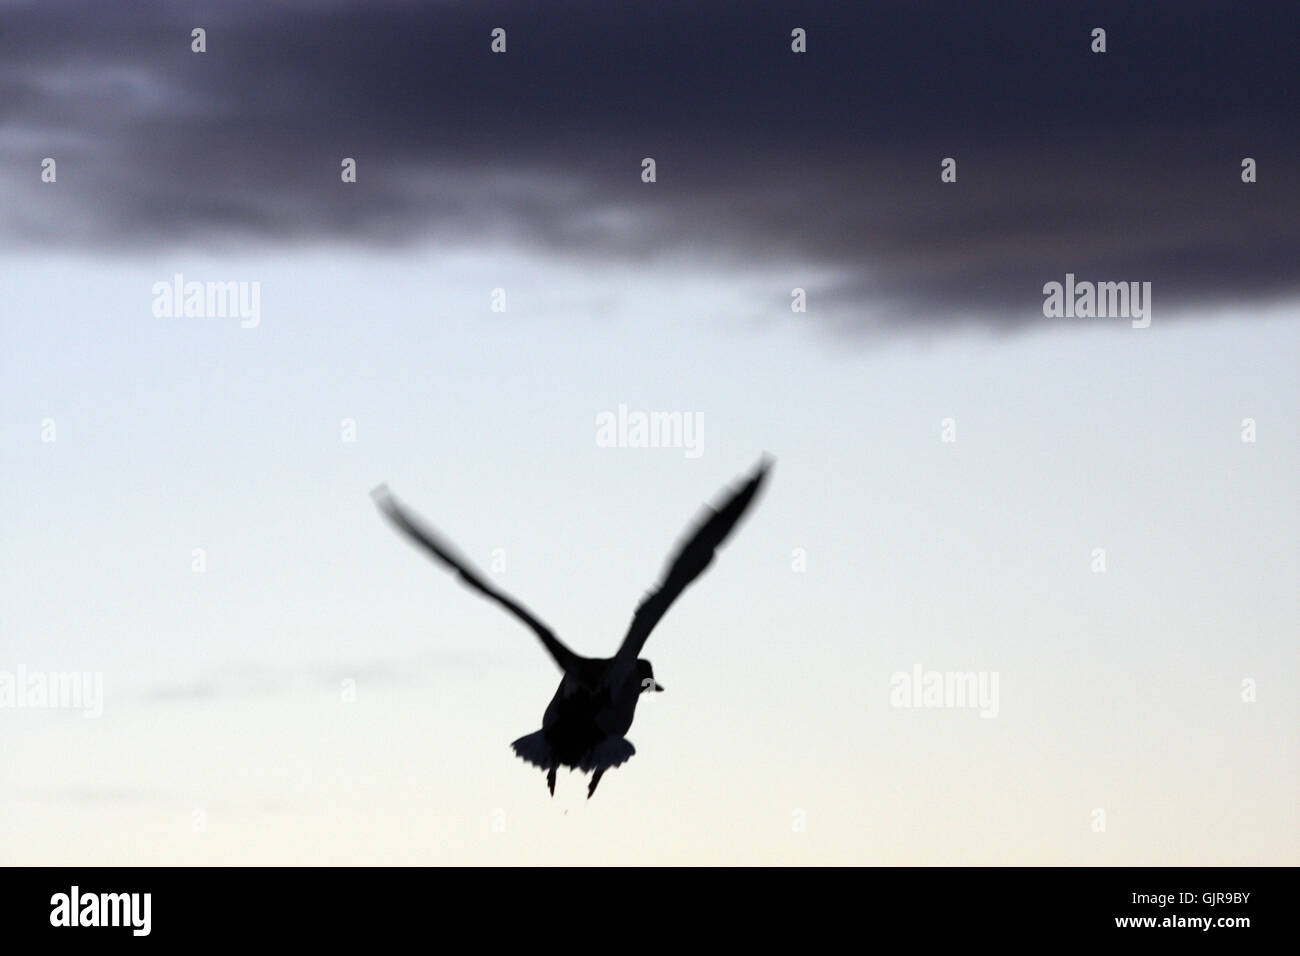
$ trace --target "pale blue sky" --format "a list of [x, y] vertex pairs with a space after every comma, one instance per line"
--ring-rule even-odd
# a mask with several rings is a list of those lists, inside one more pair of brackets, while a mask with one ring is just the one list
[[[814, 266], [750, 269], [701, 257], [601, 265], [502, 246], [365, 251], [326, 245], [231, 258], [184, 249], [116, 257], [6, 255], [0, 395], [5, 507], [0, 513], [0, 669], [103, 670], [108, 694], [100, 721], [61, 711], [0, 710], [0, 863], [728, 862], [1245, 864], [1298, 862], [1297, 512], [1299, 312], [1295, 303], [1203, 317], [1164, 314], [1156, 287], [1152, 328], [1132, 331], [1123, 320], [1080, 320], [1017, 333], [832, 334]], [[643, 705], [630, 735], [639, 752], [587, 802], [578, 777], [561, 776], [555, 799], [507, 745], [537, 727], [558, 675], [529, 633], [411, 550], [377, 515], [367, 492], [384, 481], [483, 566], [503, 547], [508, 565], [499, 580], [582, 653], [609, 653], [695, 510], [766, 452], [778, 458], [769, 492], [709, 573], [671, 611], [645, 649], [668, 692]], [[890, 708], [890, 674], [914, 666], [1000, 673], [1000, 716]], [[189, 278], [262, 282], [262, 326], [246, 331], [233, 319], [155, 319], [149, 288], [179, 270]], [[618, 406], [702, 414], [704, 451], [597, 448], [595, 416]], [[809, 315], [790, 313], [788, 292], [809, 288]], [[1108, 572], [1090, 573], [1092, 548], [1106, 548]], [[1258, 703], [1240, 702], [1245, 677], [1259, 680]], [[507, 289], [507, 313], [488, 310], [494, 287]], [[957, 420], [958, 441], [939, 441], [942, 418]], [[340, 441], [340, 419], [357, 420], [357, 442]], [[1258, 421], [1258, 442], [1240, 442], [1244, 417]], [[207, 549], [207, 573], [190, 571], [194, 547]], [[340, 702], [342, 679], [357, 680], [358, 701]], [[43, 418], [57, 421], [57, 442], [39, 441]], [[791, 571], [794, 548], [807, 549], [807, 573]], [[1089, 828], [1095, 807], [1107, 810], [1107, 832]], [[870, 302], [839, 308], [870, 320]]]

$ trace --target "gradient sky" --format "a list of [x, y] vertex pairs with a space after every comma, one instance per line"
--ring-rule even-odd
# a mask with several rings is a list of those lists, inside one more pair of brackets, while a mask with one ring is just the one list
[[[879, 5], [871, 13], [670, 3], [649, 14], [385, 4], [106, 5], [0, 3], [0, 488], [0, 670], [102, 671], [108, 695], [100, 720], [60, 710], [0, 709], [0, 862], [13, 864], [456, 863], [1294, 864], [1300, 861], [1297, 624], [1300, 310], [1293, 11], [1263, 3], [1250, 17], [1200, 4], [1154, 5], [1138, 20], [1115, 5], [1077, 13]], [[484, 567], [503, 548], [501, 583], [583, 654], [610, 654], [685, 525], [766, 450], [778, 459], [769, 491], [706, 576], [673, 607], [645, 648], [667, 693], [645, 700], [629, 736], [639, 750], [588, 802], [578, 776], [561, 775], [554, 800], [508, 742], [536, 728], [559, 675], [529, 632], [418, 555], [379, 518], [367, 492], [384, 481]], [[1154, 283], [1151, 328], [1116, 319], [1043, 319], [1041, 286], [1065, 276]], [[890, 675], [914, 667], [1000, 674], [1000, 714], [891, 708]], [[154, 317], [151, 287], [178, 272], [197, 280], [261, 282], [261, 320]], [[597, 447], [596, 416], [619, 407], [702, 415], [704, 451]], [[1091, 27], [1108, 27], [1110, 53], [1086, 52]], [[189, 28], [208, 24], [208, 54], [189, 53]], [[510, 31], [504, 58], [486, 52], [495, 25]], [[809, 54], [789, 53], [791, 27], [809, 29]], [[958, 183], [939, 183], [939, 159], [958, 158]], [[339, 183], [341, 157], [358, 158], [358, 183]], [[1259, 160], [1260, 182], [1240, 182], [1240, 157]], [[658, 158], [659, 182], [640, 183], [641, 157]], [[58, 183], [40, 183], [42, 157], [58, 158]], [[791, 288], [808, 290], [808, 312], [790, 312]]]

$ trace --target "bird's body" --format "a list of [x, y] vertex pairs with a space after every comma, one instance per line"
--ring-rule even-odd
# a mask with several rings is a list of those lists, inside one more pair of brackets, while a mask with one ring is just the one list
[[751, 504], [771, 465], [765, 458], [754, 475], [718, 509], [711, 509], [675, 554], [660, 585], [642, 600], [616, 656], [609, 658], [585, 658], [574, 653], [524, 607], [490, 585], [437, 534], [406, 513], [383, 487], [375, 491], [376, 500], [390, 521], [459, 575], [465, 583], [517, 616], [534, 631], [564, 673], [543, 718], [542, 729], [514, 740], [512, 746], [517, 756], [547, 771], [548, 787], [553, 795], [557, 769], [564, 766], [592, 773], [587, 795], [592, 796], [604, 772], [627, 761], [636, 751], [627, 737], [641, 693], [664, 690], [655, 680], [651, 662], [637, 656], [653, 628], [679, 594], [710, 565], [715, 552]]
[[615, 663], [612, 659], [584, 659], [587, 680], [564, 675], [544, 714], [541, 730], [515, 740], [511, 746], [519, 757], [547, 771], [549, 787], [553, 793], [556, 768], [568, 767], [594, 773], [589, 792], [594, 792], [602, 772], [624, 762], [636, 752], [626, 735], [632, 724], [640, 694], [648, 690], [663, 690], [653, 680], [648, 661], [639, 660], [637, 668], [616, 687], [609, 686], [603, 677]]

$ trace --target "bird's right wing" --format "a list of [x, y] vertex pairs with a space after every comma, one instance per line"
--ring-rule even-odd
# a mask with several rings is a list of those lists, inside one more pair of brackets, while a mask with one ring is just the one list
[[772, 461], [765, 455], [754, 472], [740, 488], [735, 490], [717, 507], [707, 507], [695, 527], [691, 529], [671, 559], [659, 585], [646, 595], [636, 610], [632, 622], [608, 672], [606, 679], [612, 686], [619, 686], [634, 665], [636, 659], [654, 628], [672, 604], [683, 592], [712, 562], [716, 553], [754, 501], [771, 469]]
[[391, 494], [384, 484], [372, 491], [372, 496], [380, 509], [397, 528], [441, 562], [453, 569], [466, 584], [505, 609], [522, 621], [537, 635], [553, 658], [565, 673], [577, 679], [579, 665], [583, 660], [560, 641], [549, 628], [524, 607], [507, 595], [491, 586], [469, 562], [454, 551], [451, 545], [430, 528], [422, 524], [417, 517], [405, 510]]

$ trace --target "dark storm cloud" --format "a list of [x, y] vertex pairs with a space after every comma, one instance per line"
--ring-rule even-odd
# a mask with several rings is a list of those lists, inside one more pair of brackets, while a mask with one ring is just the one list
[[[1093, 4], [1075, 11], [1048, 4], [899, 3], [796, 5], [677, 3], [622, 5], [232, 2], [208, 5], [42, 1], [0, 5], [0, 170], [5, 196], [0, 225], [6, 241], [107, 251], [188, 241], [211, 245], [346, 239], [370, 244], [501, 239], [592, 258], [678, 253], [781, 269], [781, 282], [803, 265], [839, 278], [808, 293], [851, 314], [864, 302], [899, 321], [1040, 321], [1041, 285], [1073, 271], [1082, 279], [1153, 281], [1160, 305], [1249, 301], [1296, 292], [1300, 234], [1295, 103], [1296, 17], [1290, 4], [1255, 4], [1248, 12], [1199, 3]], [[39, 183], [39, 162], [47, 154], [59, 160], [57, 187]], [[946, 155], [958, 159], [958, 183], [940, 184], [939, 163]], [[1243, 185], [1239, 165], [1246, 155], [1259, 161], [1259, 183]], [[508, 54], [488, 53], [490, 29], [508, 29]], [[359, 183], [340, 184], [339, 161], [357, 158]], [[640, 183], [640, 160], [649, 155], [658, 163], [658, 183]], [[1108, 29], [1108, 53], [1089, 52], [1090, 29]], [[790, 29], [807, 29], [809, 53], [790, 53]], [[208, 53], [190, 53], [189, 32], [206, 28]]]

